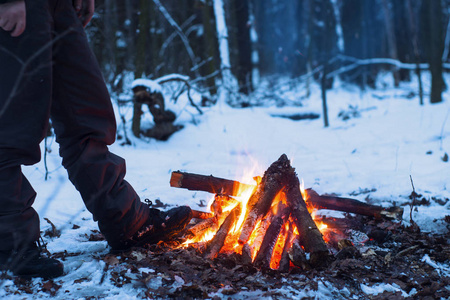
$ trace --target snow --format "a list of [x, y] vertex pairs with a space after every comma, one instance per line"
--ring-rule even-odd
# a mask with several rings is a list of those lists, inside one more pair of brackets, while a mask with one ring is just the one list
[[385, 291], [391, 292], [395, 292], [399, 291], [401, 292], [403, 297], [412, 296], [403, 291], [395, 284], [389, 284], [379, 283], [381, 284], [376, 284], [372, 286], [364, 285], [366, 284], [361, 284], [361, 289], [365, 294], [372, 295], [377, 295], [384, 292]]
[[436, 269], [436, 271], [440, 274], [442, 271], [446, 277], [450, 275], [450, 265], [446, 264], [442, 264], [434, 262], [429, 256], [428, 254], [425, 254], [423, 258], [422, 257], [422, 261], [427, 263], [429, 265]]
[[159, 83], [166, 81], [174, 80], [189, 81], [189, 76], [178, 74], [170, 74], [163, 76], [156, 79], [155, 81]]
[[162, 92], [162, 88], [160, 84], [157, 82], [153, 80], [143, 78], [139, 78], [139, 79], [134, 80], [131, 85], [131, 88], [134, 88], [138, 86], [143, 86], [147, 88], [151, 93], [155, 93]]
[[[445, 103], [420, 107], [416, 96], [408, 100], [405, 94], [416, 89], [413, 83], [397, 89], [386, 86], [379, 90], [362, 93], [354, 87], [341, 85], [328, 92], [330, 127], [324, 129], [322, 119], [297, 121], [272, 116], [313, 112], [321, 114], [320, 88], [314, 85], [311, 98], [301, 102], [301, 106], [276, 107], [271, 106], [236, 109], [225, 105], [203, 108], [204, 114], [199, 116], [184, 98], [169, 106], [178, 114], [177, 123], [185, 125], [184, 129], [176, 133], [166, 142], [132, 139], [132, 146], [120, 146], [120, 141], [111, 146], [111, 151], [125, 158], [127, 162], [127, 179], [143, 198], [158, 199], [171, 205], [190, 205], [193, 209], [204, 210], [199, 204], [212, 198], [209, 194], [169, 187], [170, 172], [178, 170], [221, 177], [252, 183], [252, 176], [259, 175], [282, 154], [286, 153], [307, 187], [312, 187], [319, 193], [335, 193], [346, 197], [354, 191], [367, 190], [372, 192], [350, 197], [374, 204], [389, 206], [410, 203], [411, 186], [410, 174], [414, 181], [416, 192], [430, 199], [434, 197], [440, 199], [450, 198], [450, 162], [444, 162], [441, 158], [450, 151], [449, 91], [444, 94]], [[44, 238], [50, 252], [66, 251], [77, 256], [68, 256], [64, 262], [65, 275], [54, 280], [61, 286], [54, 299], [93, 297], [108, 299], [136, 299], [144, 297], [145, 286], [130, 282], [119, 289], [111, 283], [109, 272], [102, 282], [104, 263], [101, 258], [109, 251], [104, 241], [89, 241], [88, 237], [97, 227], [77, 192], [68, 180], [58, 155], [58, 145], [50, 140], [48, 143], [52, 151], [48, 156], [49, 180], [45, 181], [45, 170], [43, 162], [31, 167], [24, 167], [24, 172], [39, 194], [34, 206], [40, 214], [42, 231], [51, 227], [43, 218], [51, 220], [62, 233], [60, 238]], [[413, 211], [413, 218], [423, 231], [436, 233], [448, 230], [441, 220], [446, 215], [450, 215], [450, 203], [441, 205], [432, 200], [430, 206], [421, 206]], [[338, 295], [343, 299], [350, 297], [348, 290], [320, 281], [318, 290], [282, 288], [277, 290], [287, 298], [314, 297], [318, 299], [333, 299]], [[12, 281], [0, 281], [0, 298], [5, 299], [24, 299], [26, 294], [14, 295], [15, 287]], [[369, 287], [363, 284], [361, 288], [368, 296], [391, 290], [398, 291], [400, 287], [384, 284]], [[155, 277], [146, 284], [155, 288], [161, 285], [161, 275], [154, 269], [140, 269], [140, 273], [150, 273]], [[338, 117], [339, 112], [349, 110], [350, 105], [357, 108], [360, 116], [345, 121]], [[283, 97], [287, 99], [299, 99], [305, 91], [286, 88]], [[50, 298], [49, 293], [37, 292], [42, 280], [36, 279], [32, 282], [35, 292], [32, 298]], [[247, 291], [233, 295], [233, 299], [256, 298], [264, 293]], [[441, 272], [449, 273], [449, 266], [433, 262], [426, 255], [423, 260]], [[410, 208], [407, 204], [402, 222], [409, 224]], [[184, 284], [181, 276], [175, 284]], [[154, 88], [154, 81], [145, 81]], [[126, 118], [131, 118], [131, 109]], [[75, 223], [79, 229], [72, 229]], [[218, 296], [228, 298], [218, 292]]]

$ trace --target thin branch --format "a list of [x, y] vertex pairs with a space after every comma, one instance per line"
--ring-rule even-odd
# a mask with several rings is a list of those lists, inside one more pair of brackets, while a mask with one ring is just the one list
[[411, 175], [410, 174], [410, 179], [413, 191], [412, 196], [411, 208], [410, 213], [410, 221], [411, 225], [415, 227], [416, 225], [416, 224], [413, 220], [413, 214], [412, 216], [413, 209], [415, 205], [416, 199], [416, 194], [414, 185], [413, 180]]
[[[169, 12], [166, 9], [161, 3], [159, 0], [153, 0], [153, 1], [160, 11], [164, 16], [169, 23], [175, 30], [179, 36], [183, 43], [191, 60], [193, 65], [196, 65], [196, 61], [194, 52], [191, 47], [188, 39], [180, 27], [171, 16]], [[196, 71], [196, 76], [200, 76], [201, 75], [197, 72]]]
[[44, 140], [44, 161], [45, 177], [45, 181], [49, 180], [48, 179], [49, 172], [48, 169], [47, 158], [48, 150], [48, 146], [47, 142], [48, 136], [46, 136]]
[[[179, 33], [176, 29], [176, 31], [169, 35], [169, 36], [164, 42], [159, 52], [159, 56], [162, 57], [169, 44], [173, 41], [176, 36], [180, 34]], [[184, 29], [184, 28], [192, 22], [196, 17], [197, 16], [193, 15], [185, 21], [180, 27], [180, 30]]]

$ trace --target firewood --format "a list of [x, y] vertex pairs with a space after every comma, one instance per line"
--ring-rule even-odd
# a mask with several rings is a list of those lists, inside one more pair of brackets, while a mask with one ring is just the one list
[[259, 250], [265, 236], [265, 234], [270, 224], [273, 217], [273, 215], [272, 211], [269, 211], [269, 212], [266, 216], [261, 222], [259, 226], [256, 226], [254, 232], [251, 234], [255, 236], [254, 240], [250, 241], [251, 239], [243, 246], [248, 248], [250, 252], [250, 256], [252, 261], [256, 257], [258, 250]]
[[266, 232], [258, 253], [256, 257], [254, 262], [257, 267], [265, 268], [265, 269], [269, 268], [273, 251], [279, 235], [284, 225], [286, 216], [288, 211], [284, 209], [281, 213], [278, 214], [273, 217], [268, 228]]
[[[403, 208], [397, 207], [384, 208], [380, 206], [372, 205], [365, 203], [355, 199], [331, 196], [319, 195], [309, 188], [307, 191], [310, 197], [308, 201], [313, 206], [322, 209], [327, 209], [376, 217], [384, 217], [394, 219], [401, 219], [403, 214]], [[191, 190], [203, 191], [213, 193], [219, 192], [224, 195], [237, 196], [237, 189], [232, 188], [239, 186], [249, 189], [255, 189], [255, 185], [244, 184], [239, 182], [221, 178], [196, 174], [176, 172], [173, 172], [171, 179], [171, 186]]]
[[271, 165], [265, 172], [260, 183], [255, 191], [250, 198], [247, 207], [247, 213], [238, 242], [242, 245], [247, 242], [257, 222], [265, 216], [269, 210], [276, 195], [280, 192], [283, 187], [285, 179], [285, 170], [290, 166], [290, 162], [284, 153], [277, 161], [271, 164]]
[[385, 217], [392, 219], [402, 219], [403, 213], [403, 208], [397, 207], [384, 208], [380, 206], [372, 205], [354, 199], [341, 197], [322, 195], [318, 195], [318, 193], [311, 189], [307, 189], [306, 191], [309, 198], [308, 199], [312, 204], [315, 207], [319, 209], [327, 209], [340, 211], [357, 214], [361, 215], [372, 216], [376, 218]]
[[212, 213], [205, 212], [194, 210], [192, 210], [193, 215], [191, 216], [195, 219], [204, 219], [202, 220], [208, 219], [214, 217], [214, 214]]
[[234, 207], [238, 204], [237, 200], [229, 196], [225, 195], [216, 194], [213, 203], [212, 203], [210, 208], [212, 212], [216, 215], [218, 215], [222, 214], [223, 209], [227, 207]]
[[211, 259], [211, 260], [217, 257], [218, 254], [222, 248], [227, 237], [227, 236], [234, 224], [237, 220], [239, 216], [241, 209], [240, 205], [236, 206], [227, 216], [217, 232], [214, 237], [210, 242], [205, 253], [205, 257]]
[[252, 251], [250, 246], [248, 245], [250, 244], [246, 244], [243, 246], [242, 253], [242, 260], [243, 264], [251, 264], [252, 262]]
[[288, 253], [289, 257], [293, 264], [303, 270], [310, 270], [311, 268], [310, 264], [308, 262], [305, 252], [302, 248], [299, 243], [299, 239], [297, 237], [292, 244], [292, 246], [289, 250]]
[[327, 228], [332, 228], [344, 230], [348, 228], [355, 228], [351, 225], [356, 222], [353, 221], [353, 220], [345, 218], [335, 218], [324, 217], [315, 220], [321, 222], [327, 226]]
[[300, 189], [299, 179], [295, 173], [295, 169], [289, 166], [289, 172], [290, 174], [286, 183], [285, 189], [286, 197], [288, 204], [291, 208], [294, 222], [299, 232], [300, 240], [301, 245], [305, 248], [305, 251], [310, 253], [310, 264], [315, 267], [325, 265], [329, 262], [329, 252], [322, 235], [311, 216], [303, 199]]
[[203, 191], [208, 192], [215, 194], [234, 196], [238, 196], [239, 187], [250, 188], [252, 189], [256, 187], [252, 185], [243, 184], [239, 182], [220, 178], [212, 176], [207, 176], [177, 171], [172, 173], [170, 184], [171, 187], [185, 188], [189, 190]]
[[294, 237], [292, 224], [289, 224], [289, 228], [281, 257], [278, 269], [279, 272], [285, 273], [289, 272], [290, 266], [289, 250], [291, 249], [293, 242], [293, 237]]
[[217, 226], [218, 220], [218, 219], [214, 217], [204, 220], [189, 228], [187, 228], [187, 234], [189, 234], [193, 236], [196, 236], [201, 235], [204, 231], [209, 229], [215, 226]]

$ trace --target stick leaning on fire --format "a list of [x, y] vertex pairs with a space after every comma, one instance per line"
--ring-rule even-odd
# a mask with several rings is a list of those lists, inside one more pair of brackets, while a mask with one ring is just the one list
[[[285, 198], [285, 205], [279, 205], [281, 212], [275, 216], [271, 216], [274, 222], [269, 222], [262, 246], [268, 247], [267, 251], [261, 248], [254, 262], [262, 267], [268, 267], [266, 257], [271, 255], [277, 237], [285, 220], [291, 218], [298, 231], [299, 242], [306, 252], [310, 253], [310, 265], [314, 267], [326, 264], [329, 260], [329, 252], [321, 234], [310, 214], [301, 192], [298, 178], [286, 155], [284, 154], [267, 169], [257, 186], [244, 184], [236, 181], [210, 176], [181, 172], [172, 172], [170, 183], [172, 187], [182, 188], [213, 193], [218, 197], [230, 201], [235, 201], [229, 196], [238, 196], [238, 190], [249, 188], [254, 190], [247, 204], [247, 211], [238, 240], [240, 245], [244, 245], [243, 253], [247, 250], [245, 246], [257, 223], [269, 217], [269, 211], [277, 194], [283, 191]], [[354, 199], [329, 196], [321, 196], [312, 190], [307, 190], [308, 200], [314, 207], [359, 214], [379, 218], [384, 217], [396, 219], [401, 219], [404, 209], [397, 207], [385, 208], [364, 203]], [[210, 258], [216, 257], [222, 247], [231, 225], [241, 212], [242, 208], [239, 203], [223, 222], [216, 235], [208, 245], [206, 256]], [[194, 218], [207, 219], [190, 230], [194, 236], [207, 227], [213, 226], [214, 209], [221, 209], [212, 207], [213, 213], [194, 211]], [[287, 244], [293, 241], [286, 241]]]

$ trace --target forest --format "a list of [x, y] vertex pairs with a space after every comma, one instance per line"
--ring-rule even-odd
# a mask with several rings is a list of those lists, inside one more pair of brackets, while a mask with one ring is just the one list
[[[88, 36], [112, 92], [119, 93], [128, 88], [124, 83], [127, 76], [153, 79], [173, 73], [189, 76], [190, 82], [202, 91], [211, 102], [215, 103], [218, 85], [223, 84], [224, 76], [232, 76], [235, 80], [230, 88], [243, 95], [249, 95], [264, 80], [275, 80], [280, 77], [289, 78], [295, 85], [313, 80], [322, 84], [325, 89], [330, 89], [334, 80], [338, 75], [340, 80], [358, 85], [361, 89], [374, 88], [377, 75], [382, 71], [391, 71], [396, 87], [401, 81], [410, 81], [412, 76], [420, 76], [421, 71], [430, 70], [433, 78], [430, 95], [424, 101], [422, 87], [419, 92], [421, 101], [440, 102], [442, 92], [446, 87], [442, 74], [449, 57], [450, 33], [449, 12], [450, 2], [445, 0], [422, 1], [418, 0], [395, 1], [391, 0], [226, 0], [222, 1], [210, 0], [161, 1], [157, 0], [98, 0], [95, 17], [88, 28]], [[246, 97], [231, 96], [226, 99], [228, 103], [237, 106], [253, 105]]]
[[119, 253], [112, 251], [91, 214], [61, 164], [59, 143], [51, 130], [41, 145], [43, 159], [35, 165], [23, 167], [23, 172], [38, 194], [34, 207], [41, 217], [41, 239], [52, 258], [62, 261], [65, 273], [58, 278], [23, 280], [3, 271], [0, 280], [0, 299], [204, 299], [450, 299], [450, 161], [450, 91], [448, 87], [450, 64], [450, 0], [96, 0], [96, 12], [85, 30], [110, 92], [117, 123], [116, 141], [107, 147], [126, 161], [126, 180], [150, 209], [167, 210], [184, 204], [192, 209], [192, 220], [180, 234]]

